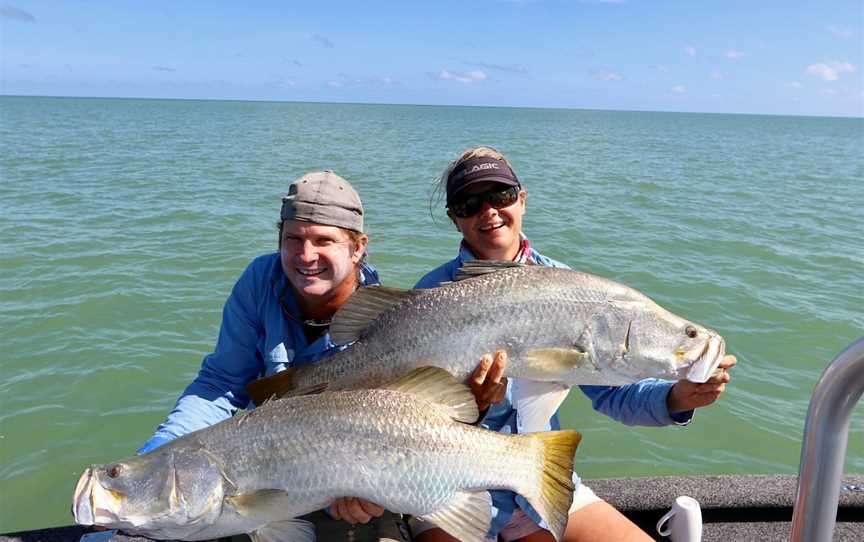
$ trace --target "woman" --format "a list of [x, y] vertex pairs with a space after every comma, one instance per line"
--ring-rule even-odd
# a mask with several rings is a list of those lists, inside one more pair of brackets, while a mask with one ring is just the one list
[[[417, 283], [416, 288], [431, 288], [453, 279], [464, 261], [473, 259], [512, 261], [557, 267], [568, 267], [537, 252], [522, 232], [522, 220], [526, 210], [527, 194], [505, 157], [494, 149], [482, 146], [469, 149], [447, 167], [440, 179], [446, 193], [447, 214], [462, 236], [458, 256], [427, 274]], [[591, 400], [594, 408], [627, 425], [659, 426], [672, 424], [685, 425], [692, 419], [694, 409], [711, 404], [721, 395], [730, 379], [727, 370], [736, 364], [734, 356], [726, 356], [720, 365], [721, 371], [704, 384], [694, 384], [687, 381], [671, 382], [649, 379], [625, 386], [579, 386]], [[575, 492], [565, 535], [566, 542], [608, 540], [612, 541], [651, 540], [642, 530], [585, 486], [574, 473]], [[473, 377], [471, 384], [478, 398], [492, 404], [481, 424], [489, 429], [513, 433], [519, 432], [521, 423], [509, 400], [509, 387], [502, 375], [506, 366], [506, 352], [496, 352], [494, 356], [485, 356]], [[553, 541], [551, 534], [541, 527], [539, 518], [522, 497], [506, 491], [493, 491], [493, 520], [489, 535], [492, 540], [499, 535], [505, 540]], [[441, 530], [426, 524], [416, 524], [415, 529], [416, 540], [423, 542], [449, 541], [454, 540]], [[547, 427], [558, 429], [557, 412]]]
[[[179, 436], [214, 424], [249, 406], [250, 400], [245, 387], [255, 379], [281, 371], [290, 366], [314, 362], [343, 349], [331, 341], [328, 329], [331, 317], [358, 287], [380, 283], [377, 273], [365, 260], [368, 238], [363, 232], [363, 207], [358, 194], [348, 182], [331, 171], [308, 173], [293, 182], [282, 202], [279, 225], [279, 252], [257, 257], [251, 262], [235, 285], [224, 306], [221, 326], [215, 350], [205, 357], [198, 375], [183, 393], [167, 418], [137, 453], [146, 453]], [[328, 511], [333, 518], [351, 523], [365, 523], [384, 512], [383, 508], [363, 500], [348, 497], [335, 500]], [[320, 512], [314, 519], [318, 530], [334, 531]], [[390, 526], [377, 526], [378, 531], [397, 529], [387, 536], [400, 538], [394, 516]]]

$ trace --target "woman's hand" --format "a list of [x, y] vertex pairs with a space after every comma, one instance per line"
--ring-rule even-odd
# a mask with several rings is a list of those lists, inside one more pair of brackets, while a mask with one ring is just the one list
[[335, 500], [331, 505], [330, 510], [330, 514], [334, 519], [343, 520], [349, 523], [354, 524], [360, 523], [365, 524], [373, 517], [378, 517], [383, 514], [384, 508], [374, 503], [355, 497], [343, 497]]
[[735, 355], [726, 355], [722, 359], [717, 369], [705, 383], [695, 383], [685, 380], [678, 381], [671, 389], [667, 398], [667, 406], [670, 414], [693, 410], [697, 408], [707, 406], [715, 402], [725, 390], [726, 384], [730, 382], [731, 377], [728, 371], [737, 364]]
[[507, 387], [507, 378], [503, 376], [507, 363], [507, 353], [500, 349], [493, 354], [485, 354], [469, 378], [469, 386], [481, 413], [485, 412], [492, 404], [496, 404], [504, 399]]

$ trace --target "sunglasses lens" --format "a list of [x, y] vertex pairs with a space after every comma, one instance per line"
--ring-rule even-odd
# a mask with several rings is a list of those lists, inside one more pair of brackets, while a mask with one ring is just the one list
[[450, 209], [457, 218], [468, 218], [480, 212], [483, 207], [484, 202], [488, 202], [494, 209], [499, 209], [513, 205], [518, 199], [519, 191], [519, 187], [512, 187], [505, 190], [486, 192], [469, 196], [464, 199], [455, 201], [450, 205]]
[[512, 187], [499, 192], [491, 192], [486, 194], [486, 199], [492, 207], [499, 209], [513, 205], [518, 198], [518, 190], [516, 187]]

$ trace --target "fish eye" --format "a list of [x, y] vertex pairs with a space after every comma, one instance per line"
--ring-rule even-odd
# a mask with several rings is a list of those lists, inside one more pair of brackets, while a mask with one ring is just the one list
[[114, 464], [107, 468], [106, 471], [107, 475], [111, 478], [117, 478], [121, 474], [122, 470], [122, 466], [119, 464]]
[[696, 338], [698, 334], [698, 330], [693, 326], [692, 325], [688, 325], [685, 329], [685, 334], [690, 338]]

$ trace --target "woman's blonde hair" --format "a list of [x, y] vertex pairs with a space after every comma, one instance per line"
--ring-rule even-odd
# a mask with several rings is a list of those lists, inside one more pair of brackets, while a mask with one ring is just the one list
[[433, 203], [446, 197], [447, 182], [450, 175], [460, 164], [472, 158], [487, 157], [502, 161], [508, 165], [512, 169], [512, 165], [502, 153], [493, 147], [481, 145], [469, 148], [462, 152], [460, 156], [446, 167], [440, 176], [435, 182], [435, 186], [430, 201], [430, 214], [432, 210]]

